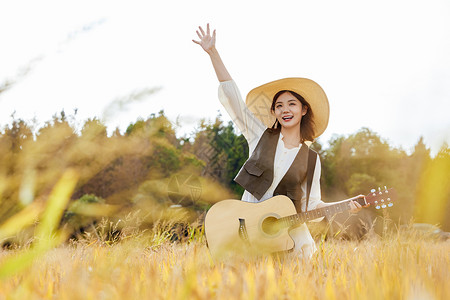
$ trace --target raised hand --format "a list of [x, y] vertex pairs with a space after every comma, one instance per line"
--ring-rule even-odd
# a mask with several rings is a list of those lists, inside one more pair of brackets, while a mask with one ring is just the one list
[[196, 31], [197, 34], [201, 41], [191, 40], [195, 43], [200, 45], [203, 49], [205, 51], [209, 54], [215, 49], [215, 42], [216, 32], [214, 29], [212, 36], [210, 34], [210, 30], [209, 23], [207, 24], [206, 35], [205, 33], [201, 26], [199, 26], [199, 30]]
[[215, 46], [215, 41], [216, 35], [214, 30], [211, 37], [210, 31], [209, 22], [207, 25], [206, 34], [200, 25], [199, 27], [200, 32], [197, 30], [196, 32], [201, 41], [191, 40], [195, 43], [198, 44], [202, 47], [204, 51], [208, 53], [211, 60], [218, 79], [220, 82], [227, 81], [232, 79], [223, 62]]

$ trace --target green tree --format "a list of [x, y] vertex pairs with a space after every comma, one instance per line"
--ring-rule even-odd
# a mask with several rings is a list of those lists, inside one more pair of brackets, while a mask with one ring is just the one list
[[[368, 194], [371, 188], [396, 188], [398, 196], [393, 208], [385, 211], [394, 219], [408, 221], [412, 215], [414, 203], [414, 183], [410, 178], [411, 167], [409, 158], [405, 151], [391, 147], [388, 142], [367, 128], [362, 128], [357, 132], [348, 136], [336, 136], [331, 139], [329, 148], [324, 152], [322, 176], [323, 182], [324, 200], [337, 200], [360, 194]], [[368, 209], [377, 214], [381, 213], [373, 208]]]
[[243, 135], [237, 135], [234, 130], [233, 123], [229, 122], [226, 127], [218, 115], [213, 123], [208, 124], [203, 121], [200, 123], [199, 128], [195, 135], [195, 140], [192, 146], [192, 150], [196, 156], [205, 162], [205, 166], [202, 174], [211, 177], [233, 191], [237, 196], [241, 196], [244, 190], [233, 180], [249, 155], [247, 142]]

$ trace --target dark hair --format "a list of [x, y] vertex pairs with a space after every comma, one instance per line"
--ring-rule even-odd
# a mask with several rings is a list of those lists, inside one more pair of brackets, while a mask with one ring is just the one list
[[[286, 92], [290, 93], [301, 102], [301, 104], [307, 107], [307, 112], [302, 118], [300, 125], [301, 135], [301, 142], [304, 142], [306, 140], [310, 141], [314, 141], [315, 129], [315, 125], [313, 119], [313, 113], [310, 106], [304, 98], [300, 95], [292, 91], [288, 90], [282, 90], [277, 92], [273, 98], [271, 107], [271, 111], [274, 112], [275, 110], [275, 104], [280, 95]], [[278, 120], [276, 120], [271, 129], [277, 128], [279, 124]]]

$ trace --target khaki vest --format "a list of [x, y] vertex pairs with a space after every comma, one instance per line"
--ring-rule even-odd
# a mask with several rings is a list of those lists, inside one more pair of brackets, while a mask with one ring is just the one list
[[[245, 163], [234, 180], [246, 190], [259, 200], [265, 193], [271, 185], [273, 181], [274, 159], [280, 132], [280, 128], [276, 129], [267, 128], [264, 132], [251, 156]], [[317, 155], [317, 153], [311, 150], [304, 142], [290, 167], [274, 191], [273, 196], [280, 195], [287, 195], [293, 202], [298, 212], [301, 212], [301, 202], [302, 196], [301, 183], [306, 179], [308, 159], [308, 155]]]

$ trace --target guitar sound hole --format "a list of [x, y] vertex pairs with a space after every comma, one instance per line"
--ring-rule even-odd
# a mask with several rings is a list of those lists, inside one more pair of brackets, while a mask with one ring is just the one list
[[279, 231], [279, 229], [277, 225], [278, 223], [277, 221], [278, 219], [274, 217], [269, 217], [265, 219], [262, 224], [262, 228], [263, 232], [269, 235], [274, 235], [278, 233]]

